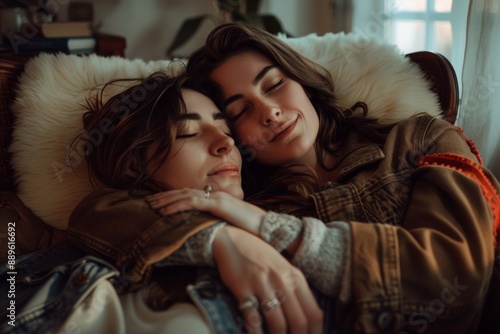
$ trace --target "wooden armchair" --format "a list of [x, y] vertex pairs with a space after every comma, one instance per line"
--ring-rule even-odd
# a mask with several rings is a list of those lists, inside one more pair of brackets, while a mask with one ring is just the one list
[[458, 83], [455, 71], [453, 67], [446, 57], [438, 53], [427, 51], [421, 51], [408, 54], [407, 57], [411, 59], [411, 61], [419, 65], [428, 80], [432, 85], [432, 89], [438, 96], [441, 107], [443, 111], [443, 119], [444, 119], [453, 124], [455, 123], [458, 111], [459, 101], [459, 92]]

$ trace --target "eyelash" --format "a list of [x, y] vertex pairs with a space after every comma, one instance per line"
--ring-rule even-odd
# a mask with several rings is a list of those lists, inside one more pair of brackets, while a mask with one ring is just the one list
[[177, 134], [176, 139], [180, 139], [189, 138], [193, 137], [197, 135], [197, 133], [193, 133], [195, 134], [190, 134], [178, 135]]
[[[266, 94], [273, 91], [281, 86], [285, 83], [285, 81], [284, 79], [280, 79], [278, 82], [265, 91]], [[230, 119], [233, 122], [239, 119], [248, 108], [248, 106], [245, 106], [238, 114]]]
[[285, 82], [285, 80], [281, 78], [278, 82], [265, 91], [265, 93], [268, 93], [273, 91], [277, 88], [284, 84]]
[[[194, 133], [192, 134], [188, 134], [178, 135], [177, 134], [176, 139], [183, 139], [190, 138], [194, 137], [198, 135], [198, 133]], [[231, 132], [227, 132], [223, 131], [226, 136], [231, 137], [232, 135], [232, 133]]]

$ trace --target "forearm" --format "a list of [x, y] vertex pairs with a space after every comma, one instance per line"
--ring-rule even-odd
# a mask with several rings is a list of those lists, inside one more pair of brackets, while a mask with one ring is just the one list
[[156, 264], [160, 266], [181, 265], [204, 266], [214, 266], [213, 244], [217, 234], [226, 225], [224, 222], [220, 222], [201, 231], [190, 237], [178, 250], [168, 257]]
[[202, 212], [184, 212], [166, 217], [161, 216], [157, 211], [151, 209], [143, 197], [132, 197], [125, 191], [110, 189], [100, 189], [80, 203], [71, 216], [68, 228], [68, 232], [72, 242], [86, 251], [90, 254], [103, 258], [110, 262], [125, 273], [128, 280], [132, 282], [140, 282], [151, 266], [161, 260], [169, 257], [176, 251], [192, 236], [218, 222], [213, 216]]

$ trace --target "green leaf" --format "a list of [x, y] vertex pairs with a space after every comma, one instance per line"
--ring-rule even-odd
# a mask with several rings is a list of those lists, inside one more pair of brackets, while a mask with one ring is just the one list
[[209, 15], [204, 15], [196, 17], [187, 19], [182, 25], [172, 43], [166, 52], [168, 58], [172, 58], [172, 52], [179, 47], [189, 40], [192, 35], [197, 31], [201, 24], [205, 19], [209, 17]]

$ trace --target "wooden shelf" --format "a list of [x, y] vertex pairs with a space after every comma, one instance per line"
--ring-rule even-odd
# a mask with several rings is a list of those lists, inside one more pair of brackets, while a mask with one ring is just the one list
[[[126, 41], [124, 37], [114, 35], [106, 34], [97, 34], [93, 36], [96, 38], [96, 47], [95, 54], [102, 56], [114, 56], [125, 57]], [[4, 40], [4, 44], [0, 46], [0, 58], [5, 59], [15, 59], [20, 61], [24, 60], [26, 61], [41, 52], [47, 52], [49, 51], [42, 50], [28, 54], [17, 54], [12, 51], [10, 47], [5, 43], [9, 43]]]

